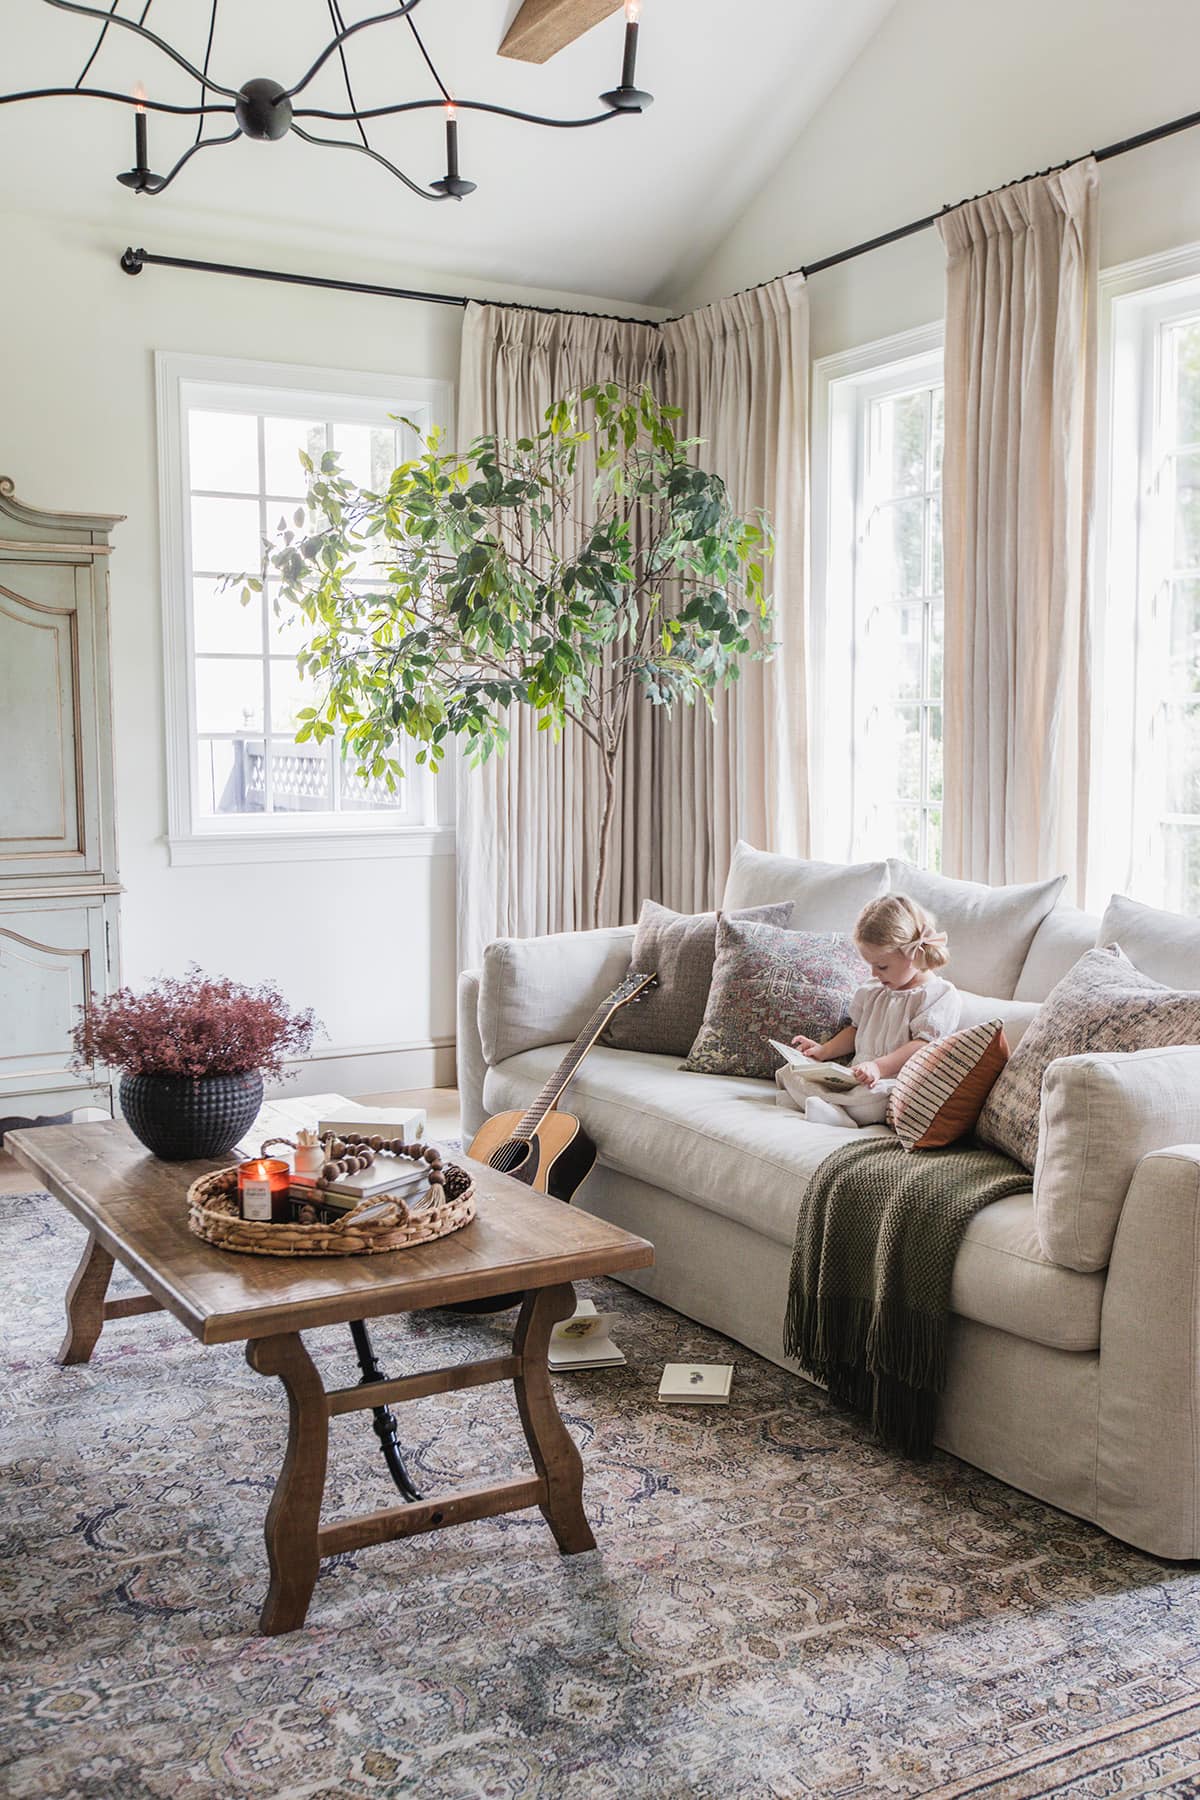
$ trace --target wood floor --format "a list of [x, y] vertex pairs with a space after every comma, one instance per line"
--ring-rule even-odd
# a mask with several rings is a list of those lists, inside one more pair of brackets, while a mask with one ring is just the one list
[[[434, 1089], [382, 1092], [348, 1097], [367, 1103], [394, 1105], [404, 1104], [425, 1107], [427, 1115], [427, 1136], [432, 1139], [458, 1136], [460, 1113], [458, 1094], [455, 1088]], [[31, 1177], [18, 1166], [12, 1158], [0, 1149], [0, 1194], [30, 1191]]]

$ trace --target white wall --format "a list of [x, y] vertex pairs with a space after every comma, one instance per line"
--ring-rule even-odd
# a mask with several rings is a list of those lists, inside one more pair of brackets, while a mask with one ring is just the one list
[[[454, 855], [220, 867], [171, 867], [168, 863], [153, 351], [159, 349], [456, 380], [462, 313], [452, 309], [151, 268], [132, 280], [119, 270], [113, 235], [69, 222], [0, 215], [5, 280], [0, 291], [0, 472], [14, 478], [19, 499], [53, 510], [126, 513], [111, 558], [114, 690], [125, 978], [137, 984], [190, 963], [246, 980], [276, 979], [294, 1004], [313, 1004], [328, 1030], [294, 1091], [334, 1088], [353, 1094], [451, 1079], [453, 1069], [455, 916]], [[158, 230], [152, 241], [160, 252], [253, 262], [246, 245], [174, 245]], [[301, 248], [283, 266], [337, 273]], [[376, 274], [359, 261], [354, 274], [396, 283], [397, 270]]]
[[[685, 304], [708, 300], [845, 248], [966, 197], [1198, 109], [1200, 9], [1193, 0], [1009, 0], [1002, 6], [980, 0], [900, 0], [720, 247], [699, 272], [675, 285], [672, 298]], [[944, 260], [940, 240], [932, 230], [811, 278], [812, 352], [815, 358], [937, 319], [944, 310]], [[1108, 163], [1101, 170], [1101, 261], [1107, 266], [1200, 238], [1200, 127]]]

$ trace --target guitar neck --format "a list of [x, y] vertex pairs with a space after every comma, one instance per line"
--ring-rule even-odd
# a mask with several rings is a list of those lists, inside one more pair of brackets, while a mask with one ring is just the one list
[[519, 1139], [532, 1138], [546, 1114], [551, 1110], [578, 1068], [619, 1006], [608, 999], [601, 1004], [591, 1016], [569, 1051], [543, 1086], [535, 1100], [522, 1117], [514, 1136]]

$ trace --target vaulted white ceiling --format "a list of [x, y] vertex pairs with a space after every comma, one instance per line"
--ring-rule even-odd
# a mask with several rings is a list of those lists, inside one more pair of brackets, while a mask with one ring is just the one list
[[[256, 243], [339, 256], [351, 275], [355, 259], [403, 273], [431, 272], [634, 300], [672, 293], [705, 258], [889, 10], [895, 0], [644, 0], [638, 78], [657, 98], [648, 115], [618, 117], [591, 130], [550, 132], [483, 115], [462, 115], [461, 168], [479, 190], [461, 204], [423, 203], [364, 157], [313, 148], [291, 137], [275, 145], [240, 141], [199, 155], [161, 198], [134, 197], [113, 180], [132, 160], [133, 116], [99, 100], [56, 100], [0, 108], [0, 207], [89, 218], [123, 242], [186, 241], [211, 258]], [[569, 118], [595, 113], [597, 94], [619, 79], [623, 21], [618, 13], [541, 67], [499, 58], [495, 52], [519, 0], [423, 0], [413, 15], [448, 86], [456, 95]], [[210, 71], [230, 88], [258, 74], [292, 85], [332, 35], [327, 0], [221, 0]], [[0, 22], [0, 91], [73, 83], [96, 40], [96, 25], [35, 0], [6, 0]], [[360, 34], [346, 47], [356, 98], [364, 108], [435, 91], [408, 28], [400, 18]], [[88, 83], [128, 91], [140, 80], [154, 98], [190, 103], [196, 84], [130, 33], [111, 29]], [[427, 112], [370, 127], [374, 145], [423, 184], [444, 173], [441, 114]], [[202, 62], [210, 0], [154, 0], [147, 23], [196, 62]], [[151, 164], [163, 170], [191, 139], [190, 122], [150, 118]], [[335, 58], [307, 90], [314, 105], [344, 109], [345, 92]], [[342, 9], [348, 23], [384, 9], [378, 0], [350, 0]], [[122, 13], [140, 15], [142, 0], [119, 0]], [[228, 120], [213, 119], [210, 134], [230, 129]], [[350, 128], [317, 125], [332, 136]]]

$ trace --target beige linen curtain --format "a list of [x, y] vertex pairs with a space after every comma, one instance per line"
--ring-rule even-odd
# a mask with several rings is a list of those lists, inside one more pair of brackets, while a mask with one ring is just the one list
[[1081, 897], [1087, 862], [1090, 753], [1091, 539], [1094, 506], [1096, 397], [1097, 169], [1089, 159], [1061, 172], [1017, 184], [963, 205], [937, 221], [947, 252], [944, 493], [945, 601], [945, 791], [943, 864], [949, 874], [994, 883], [1028, 881], [1065, 872]]
[[[484, 944], [499, 936], [527, 936], [580, 928], [589, 923], [596, 834], [604, 798], [599, 758], [588, 739], [568, 725], [558, 745], [538, 730], [530, 708], [510, 707], [508, 749], [477, 770], [460, 769], [456, 826], [459, 967], [477, 966]], [[628, 322], [470, 303], [465, 316], [459, 396], [459, 444], [490, 431], [512, 439], [541, 429], [547, 406], [570, 391], [599, 380], [660, 387], [662, 347], [658, 328]], [[608, 919], [632, 917], [636, 886], [648, 883], [651, 759], [627, 746], [619, 769], [606, 896]], [[581, 457], [580, 480], [591, 481], [595, 469]]]
[[715, 719], [704, 708], [683, 709], [659, 724], [660, 762], [656, 799], [664, 842], [663, 901], [682, 910], [702, 910], [716, 903], [739, 835], [762, 848], [798, 853], [807, 851], [810, 832], [807, 752], [805, 535], [807, 522], [808, 298], [803, 276], [792, 274], [664, 325], [668, 397], [682, 408], [684, 433], [704, 439], [696, 455], [726, 482], [735, 509], [768, 513], [777, 539], [770, 579], [777, 609], [772, 632], [777, 648], [772, 661], [744, 663], [739, 681], [717, 697]]
[[[605, 899], [605, 922], [633, 919], [644, 896], [689, 911], [715, 904], [737, 835], [769, 848], [806, 848], [808, 826], [804, 704], [807, 332], [807, 299], [802, 278], [790, 277], [663, 327], [471, 304], [466, 313], [460, 390], [459, 443], [487, 430], [514, 437], [538, 429], [549, 402], [590, 381], [613, 378], [632, 387], [644, 382], [682, 409], [684, 432], [708, 440], [698, 455], [726, 480], [735, 507], [769, 511], [778, 537], [775, 571], [777, 661], [747, 666], [739, 683], [718, 697], [715, 721], [702, 708], [680, 709], [672, 721], [645, 705], [633, 708], [622, 754]], [[461, 772], [458, 811], [458, 930], [460, 967], [472, 967], [491, 938], [577, 929], [590, 921], [590, 878], [602, 799], [599, 764], [588, 741], [569, 727], [556, 746], [523, 708], [513, 708], [507, 753], [479, 770]]]

